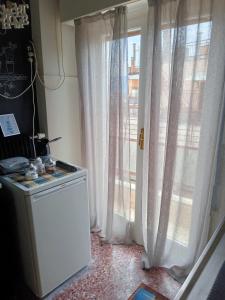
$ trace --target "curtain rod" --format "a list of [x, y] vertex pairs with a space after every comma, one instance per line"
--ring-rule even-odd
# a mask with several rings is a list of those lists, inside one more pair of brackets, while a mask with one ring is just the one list
[[83, 15], [74, 19], [74, 21], [80, 20], [82, 18], [86, 17], [93, 16], [97, 15], [101, 13], [105, 13], [111, 10], [113, 10], [118, 7], [122, 5], [125, 5], [136, 2], [138, 2], [141, 0], [128, 0], [130, 1], [126, 1], [122, 3], [112, 6], [108, 7], [108, 8], [95, 11], [95, 12]]

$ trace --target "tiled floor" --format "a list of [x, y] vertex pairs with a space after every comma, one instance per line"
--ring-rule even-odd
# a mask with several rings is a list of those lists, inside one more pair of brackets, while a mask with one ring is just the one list
[[143, 271], [140, 266], [141, 266], [140, 258], [143, 251], [143, 247], [136, 245], [132, 246], [112, 245], [105, 244], [101, 247], [98, 235], [94, 234], [92, 236], [92, 261], [89, 267], [82, 271], [63, 286], [51, 295], [46, 298], [49, 300], [111, 300], [126, 300], [138, 286], [142, 282], [147, 284], [170, 299], [173, 299], [179, 288], [180, 284], [171, 278], [163, 268], [154, 268], [149, 271]]
[[[143, 247], [136, 245], [132, 246], [114, 245], [105, 244], [101, 246], [100, 241], [97, 234], [92, 234], [92, 259], [91, 264], [69, 280], [44, 299], [47, 300], [127, 300], [128, 298], [139, 285], [142, 282], [147, 284], [152, 288], [170, 299], [173, 299], [179, 288], [180, 284], [171, 278], [163, 268], [153, 268], [148, 271], [143, 271], [141, 268], [141, 255], [143, 251]], [[38, 300], [24, 285], [19, 284], [15, 296], [11, 297], [7, 296], [0, 299], [6, 300]]]

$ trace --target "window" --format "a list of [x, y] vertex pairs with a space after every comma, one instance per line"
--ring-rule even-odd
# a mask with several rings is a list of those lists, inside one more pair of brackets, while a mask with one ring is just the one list
[[[137, 149], [138, 121], [138, 110], [139, 106], [138, 103], [139, 83], [140, 61], [140, 37], [141, 39], [140, 31], [134, 31], [128, 33], [128, 88], [129, 120], [128, 127], [127, 127], [129, 134], [129, 148], [130, 154], [129, 169], [128, 173], [131, 180], [131, 188], [129, 184], [125, 185], [124, 197], [130, 197], [129, 201], [124, 202], [129, 206], [120, 208], [120, 201], [115, 201], [115, 205], [114, 209], [117, 214], [120, 215], [125, 212], [125, 216], [129, 216], [129, 220], [134, 221], [135, 217], [135, 204], [136, 182], [136, 163]], [[116, 187], [116, 189], [120, 189], [120, 183], [118, 180]], [[116, 190], [116, 194], [118, 194], [118, 190]]]
[[138, 97], [139, 91], [139, 86], [140, 64], [140, 48], [141, 36], [140, 31], [129, 32], [128, 43], [128, 76], [129, 98], [129, 104], [130, 126], [130, 138], [129, 136], [131, 158], [130, 165], [130, 175], [132, 179], [131, 202], [131, 212], [132, 220], [134, 220], [135, 212], [135, 202], [136, 180], [136, 160], [137, 152], [138, 130], [138, 115], [139, 101]]

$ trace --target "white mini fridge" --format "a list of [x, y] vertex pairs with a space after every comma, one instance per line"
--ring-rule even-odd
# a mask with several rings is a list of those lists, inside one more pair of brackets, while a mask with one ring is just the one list
[[90, 260], [90, 232], [87, 185], [87, 174], [86, 170], [78, 168], [77, 172], [71, 173], [48, 182], [43, 183], [31, 188], [24, 187], [23, 185], [14, 181], [9, 176], [4, 176], [0, 179], [4, 187], [10, 191], [13, 195], [17, 220], [20, 248], [25, 281], [36, 296], [42, 298], [53, 290], [74, 274], [89, 264]]

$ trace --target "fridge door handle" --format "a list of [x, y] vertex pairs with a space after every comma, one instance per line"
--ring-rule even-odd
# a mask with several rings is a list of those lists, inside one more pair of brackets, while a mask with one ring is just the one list
[[81, 178], [67, 182], [61, 184], [46, 190], [32, 195], [32, 199], [34, 203], [37, 199], [38, 199], [49, 194], [54, 193], [62, 189], [69, 187], [73, 185], [77, 185], [81, 184], [86, 181], [86, 177], [83, 177]]

